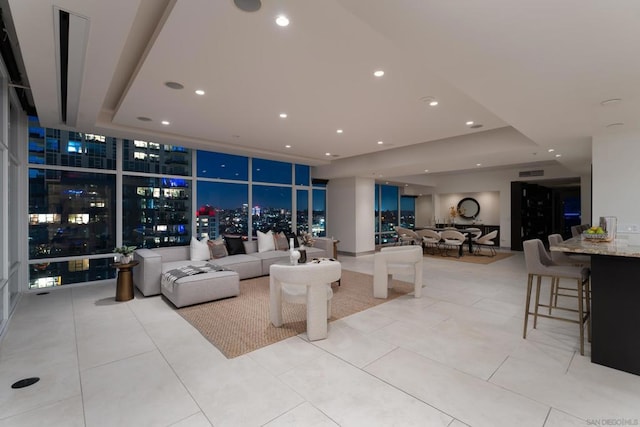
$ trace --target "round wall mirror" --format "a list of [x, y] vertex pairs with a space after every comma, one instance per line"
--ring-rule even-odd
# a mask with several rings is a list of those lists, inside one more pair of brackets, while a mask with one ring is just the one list
[[480, 211], [480, 206], [478, 202], [473, 198], [464, 198], [458, 203], [457, 207], [459, 214], [462, 218], [469, 219], [475, 219], [478, 215]]

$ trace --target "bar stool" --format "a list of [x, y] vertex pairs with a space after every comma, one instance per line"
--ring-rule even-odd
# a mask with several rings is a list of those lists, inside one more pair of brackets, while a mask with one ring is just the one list
[[[561, 266], [553, 263], [540, 239], [534, 239], [523, 242], [525, 260], [528, 276], [524, 323], [523, 338], [526, 339], [528, 319], [529, 315], [534, 315], [534, 330], [537, 326], [537, 317], [556, 319], [579, 324], [580, 328], [580, 354], [584, 356], [584, 325], [587, 324], [588, 341], [591, 341], [590, 315], [590, 300], [589, 285], [590, 269], [578, 266]], [[578, 309], [573, 309], [554, 306], [551, 301], [554, 287], [558, 284], [561, 279], [574, 280], [577, 286]], [[550, 303], [547, 305], [539, 303], [542, 277], [547, 277], [551, 279]], [[551, 315], [551, 309], [554, 309], [577, 312], [578, 319], [569, 319]], [[530, 303], [534, 276], [536, 280], [536, 290], [534, 311], [530, 312]], [[539, 314], [539, 307], [549, 308], [549, 314]]]
[[[550, 257], [554, 264], [559, 265], [584, 267], [591, 268], [591, 257], [588, 255], [570, 255], [560, 251], [550, 251]], [[577, 292], [576, 288], [561, 287], [556, 283], [557, 286], [554, 286], [552, 298], [554, 299], [554, 306], [557, 306], [558, 296], [571, 297], [577, 297], [577, 295], [564, 293], [560, 292], [565, 291]], [[549, 246], [560, 246], [564, 240], [560, 234], [552, 234], [548, 236]]]

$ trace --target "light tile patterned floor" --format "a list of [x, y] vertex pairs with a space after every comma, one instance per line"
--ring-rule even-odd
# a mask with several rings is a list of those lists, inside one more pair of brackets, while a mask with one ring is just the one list
[[[228, 361], [160, 297], [143, 298], [138, 293], [133, 301], [116, 304], [114, 283], [61, 289], [42, 296], [24, 294], [0, 348], [0, 426], [9, 426], [293, 426], [532, 426], [543, 427], [601, 425], [623, 421], [640, 424], [640, 377], [589, 363], [589, 345], [583, 358], [578, 352], [578, 326], [544, 319], [525, 341], [521, 338], [526, 277], [522, 253], [509, 258], [486, 266], [427, 258], [424, 265], [425, 288], [421, 299], [403, 297], [330, 324], [329, 339], [310, 343], [301, 335]], [[371, 274], [373, 256], [353, 257], [340, 257], [344, 268]], [[36, 375], [42, 379], [32, 387], [15, 391], [9, 387], [15, 380]]]

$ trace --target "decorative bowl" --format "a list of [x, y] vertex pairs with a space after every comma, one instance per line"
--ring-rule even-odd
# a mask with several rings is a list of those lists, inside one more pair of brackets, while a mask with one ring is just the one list
[[597, 234], [593, 234], [583, 233], [582, 235], [583, 239], [591, 241], [595, 241], [606, 242], [613, 240], [609, 237], [608, 233]]

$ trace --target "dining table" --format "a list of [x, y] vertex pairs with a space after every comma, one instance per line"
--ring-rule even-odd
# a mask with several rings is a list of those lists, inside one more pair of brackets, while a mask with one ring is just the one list
[[572, 238], [550, 247], [550, 251], [561, 251], [567, 253], [585, 254], [591, 256], [591, 326], [592, 330], [591, 355], [592, 362], [634, 374], [640, 375], [640, 311], [638, 307], [640, 300], [640, 236], [635, 235], [619, 236], [611, 241], [591, 241], [581, 236]]

